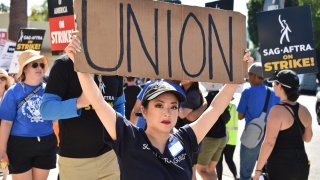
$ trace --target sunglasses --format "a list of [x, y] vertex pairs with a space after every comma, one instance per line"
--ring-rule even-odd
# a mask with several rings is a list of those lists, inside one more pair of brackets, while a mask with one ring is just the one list
[[39, 65], [43, 70], [45, 66], [45, 64], [44, 63], [32, 63], [32, 68], [36, 69]]
[[7, 78], [3, 76], [1, 77], [0, 78], [1, 81], [6, 81], [7, 79]]
[[277, 85], [281, 84], [283, 86], [288, 88], [292, 88], [290, 87], [292, 86], [286, 85], [282, 83], [277, 80], [276, 80], [273, 82]]

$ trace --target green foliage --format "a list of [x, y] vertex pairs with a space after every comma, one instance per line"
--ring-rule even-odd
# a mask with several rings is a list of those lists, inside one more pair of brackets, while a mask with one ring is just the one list
[[[320, 5], [319, 0], [299, 0], [299, 4], [302, 5], [310, 5], [311, 7], [311, 11], [312, 15], [314, 38], [315, 46], [318, 52], [320, 51]], [[318, 56], [319, 58], [319, 53]]]
[[264, 0], [250, 0], [247, 5], [248, 11], [248, 29], [250, 37], [251, 40], [255, 48], [258, 47], [259, 47], [259, 40], [258, 35], [257, 24], [256, 13], [261, 12], [263, 9]]
[[285, 7], [290, 7], [299, 6], [299, 4], [298, 0], [285, 0]]
[[48, 21], [48, 6], [47, 1], [44, 1], [42, 5], [40, 6], [36, 6], [32, 7], [31, 14], [28, 18], [30, 21]]
[[4, 5], [6, 4], [1, 3], [0, 6], [0, 12], [8, 13], [10, 8], [9, 7], [9, 6]]

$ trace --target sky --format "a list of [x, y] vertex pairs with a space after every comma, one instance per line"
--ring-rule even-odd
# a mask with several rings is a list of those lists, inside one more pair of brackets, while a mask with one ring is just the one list
[[[31, 13], [31, 9], [33, 6], [37, 6], [42, 4], [44, 1], [45, 0], [27, 0], [28, 2], [28, 15], [32, 14]], [[8, 6], [10, 6], [10, 0], [0, 0], [0, 3], [2, 3]]]
[[[246, 3], [249, 1], [247, 0], [234, 0], [234, 11], [237, 11], [247, 16], [247, 10]], [[215, 0], [181, 0], [182, 4], [188, 5], [199, 6], [204, 7], [206, 2], [210, 2]], [[40, 5], [45, 1], [43, 0], [28, 0], [28, 15], [32, 14], [31, 13], [31, 7], [35, 6]], [[8, 6], [10, 5], [10, 0], [0, 0], [0, 3], [3, 3]]]

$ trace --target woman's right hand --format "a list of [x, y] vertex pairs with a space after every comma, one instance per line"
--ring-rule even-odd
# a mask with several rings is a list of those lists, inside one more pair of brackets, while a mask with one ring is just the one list
[[1, 167], [0, 168], [3, 169], [7, 168], [9, 161], [8, 157], [6, 152], [0, 152]]
[[65, 51], [69, 58], [74, 62], [75, 58], [74, 56], [77, 52], [81, 52], [82, 51], [80, 38], [78, 36], [74, 35], [71, 38], [71, 40], [67, 47], [66, 47], [64, 51]]

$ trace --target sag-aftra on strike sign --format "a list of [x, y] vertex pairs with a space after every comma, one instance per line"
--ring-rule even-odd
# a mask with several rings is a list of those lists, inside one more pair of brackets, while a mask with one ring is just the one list
[[318, 71], [316, 58], [316, 54], [313, 39], [313, 32], [312, 27], [310, 6], [304, 6], [302, 7], [295, 7], [278, 10], [264, 12], [258, 13], [257, 18], [258, 31], [260, 43], [260, 48], [264, 73], [263, 71], [264, 78], [273, 77], [275, 72], [285, 69], [291, 69], [299, 74], [308, 73], [315, 73]]
[[242, 82], [247, 70], [246, 65], [242, 60], [246, 46], [246, 41], [245, 16], [237, 12], [207, 8], [194, 7], [146, 0], [111, 0], [105, 1], [89, 0], [75, 0], [74, 4], [78, 27], [80, 36], [82, 40], [83, 52], [78, 54], [77, 58], [81, 59], [76, 63], [75, 68], [80, 71], [101, 74], [157, 78], [176, 79], [189, 79], [197, 81], [224, 82], [234, 82], [235, 83]]

